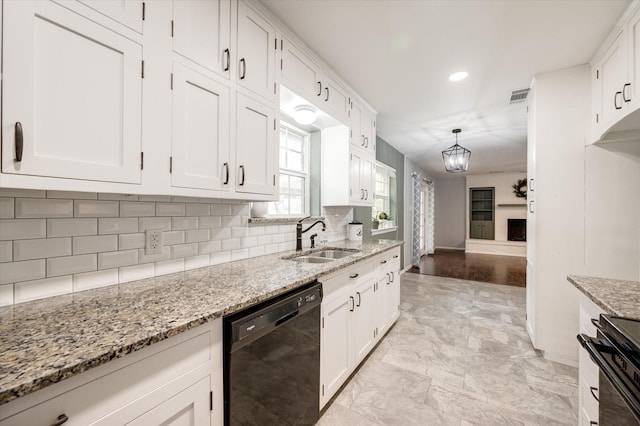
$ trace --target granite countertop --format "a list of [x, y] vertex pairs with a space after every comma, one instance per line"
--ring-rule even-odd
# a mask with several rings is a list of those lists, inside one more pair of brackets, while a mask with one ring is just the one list
[[263, 256], [60, 296], [0, 308], [0, 405], [157, 342], [214, 319], [237, 311], [305, 284], [321, 276], [402, 244], [394, 240], [380, 240], [370, 243], [341, 242], [331, 243], [330, 247], [361, 250], [350, 256], [323, 264], [298, 263], [282, 258], [295, 255], [294, 251]]
[[640, 281], [631, 281], [605, 278], [568, 275], [568, 280], [608, 314], [640, 320]]

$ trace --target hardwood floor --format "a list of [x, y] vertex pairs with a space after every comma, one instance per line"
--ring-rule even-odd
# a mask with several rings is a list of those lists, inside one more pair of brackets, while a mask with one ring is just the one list
[[526, 259], [522, 257], [478, 254], [468, 254], [460, 250], [453, 250], [437, 249], [433, 255], [422, 256], [419, 268], [414, 267], [408, 271], [421, 274], [461, 279], [522, 287], [526, 287]]

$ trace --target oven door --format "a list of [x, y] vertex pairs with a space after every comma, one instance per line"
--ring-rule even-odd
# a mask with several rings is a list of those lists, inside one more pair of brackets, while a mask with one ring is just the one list
[[617, 348], [604, 336], [598, 331], [598, 339], [582, 334], [577, 336], [579, 341], [599, 368], [600, 372], [599, 399], [599, 426], [640, 426], [640, 393], [634, 381], [638, 378], [630, 378], [624, 374], [623, 365], [626, 361], [621, 357]]

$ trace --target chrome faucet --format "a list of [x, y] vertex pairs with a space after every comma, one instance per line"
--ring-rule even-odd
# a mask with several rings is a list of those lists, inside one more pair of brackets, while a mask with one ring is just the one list
[[302, 251], [302, 234], [308, 231], [316, 225], [316, 224], [321, 223], [322, 225], [322, 230], [325, 231], [326, 229], [326, 225], [323, 220], [318, 220], [305, 229], [302, 229], [302, 222], [306, 219], [310, 218], [312, 216], [307, 216], [307, 217], [300, 219], [296, 225], [296, 251]]

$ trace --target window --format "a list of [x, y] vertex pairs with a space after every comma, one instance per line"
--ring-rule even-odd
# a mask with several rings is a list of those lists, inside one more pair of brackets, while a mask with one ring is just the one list
[[279, 192], [279, 202], [270, 202], [268, 206], [268, 215], [279, 216], [305, 216], [309, 210], [308, 201], [308, 187], [309, 183], [308, 172], [309, 134], [286, 123], [281, 123], [280, 136], [279, 165], [280, 169]]
[[381, 212], [385, 213], [395, 221], [395, 209], [395, 181], [396, 175], [394, 169], [382, 163], [376, 162], [376, 169], [375, 192], [374, 205], [372, 211], [372, 216], [378, 218]]

